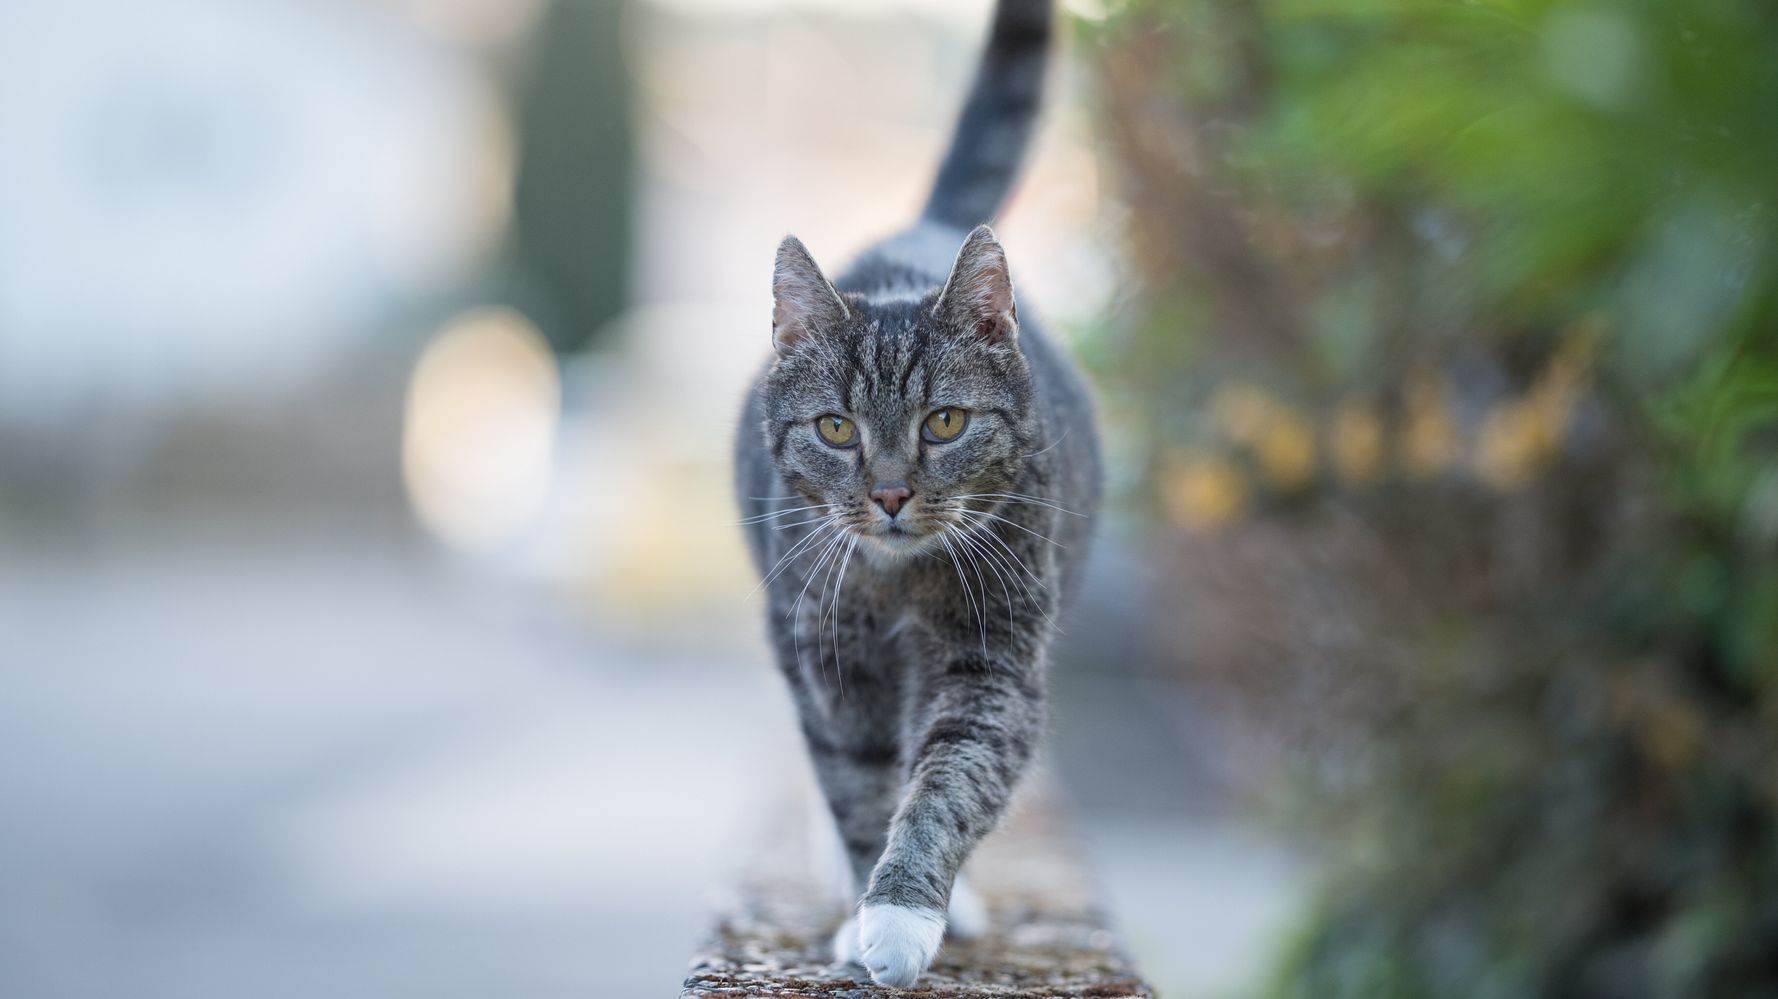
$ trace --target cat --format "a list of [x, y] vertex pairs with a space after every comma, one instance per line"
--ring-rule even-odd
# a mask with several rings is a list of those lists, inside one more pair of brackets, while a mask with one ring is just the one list
[[856, 910], [834, 936], [835, 961], [862, 965], [878, 984], [907, 988], [930, 966], [946, 932], [979, 931], [985, 912], [957, 880], [963, 861], [999, 820], [1041, 737], [1045, 718], [1045, 661], [1059, 612], [1076, 583], [1099, 497], [1099, 457], [1092, 405], [1079, 375], [1016, 303], [1004, 248], [988, 225], [1015, 178], [1037, 114], [1053, 15], [1049, 0], [999, 0], [981, 64], [925, 209], [916, 225], [871, 247], [832, 283], [800, 241], [788, 236], [777, 251], [773, 275], [772, 360], [749, 392], [736, 438], [736, 482], [750, 549], [767, 595], [769, 636], [801, 721], [802, 734], [860, 894]]

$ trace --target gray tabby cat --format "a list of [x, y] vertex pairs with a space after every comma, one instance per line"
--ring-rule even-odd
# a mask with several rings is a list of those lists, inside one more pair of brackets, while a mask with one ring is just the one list
[[834, 943], [836, 960], [863, 964], [879, 984], [907, 987], [930, 965], [950, 920], [952, 933], [980, 932], [984, 911], [956, 879], [967, 856], [1000, 817], [1044, 730], [1045, 658], [1063, 598], [1073, 587], [1098, 498], [1098, 453], [1091, 404], [1071, 365], [1016, 305], [1003, 248], [983, 221], [999, 207], [1021, 161], [1039, 102], [1052, 16], [1048, 0], [1000, 0], [980, 70], [924, 214], [915, 226], [876, 245], [831, 284], [800, 242], [788, 237], [778, 249], [774, 274], [773, 359], [747, 399], [737, 444], [737, 486], [754, 558], [765, 580], [771, 638], [798, 711], [809, 752], [862, 896]]

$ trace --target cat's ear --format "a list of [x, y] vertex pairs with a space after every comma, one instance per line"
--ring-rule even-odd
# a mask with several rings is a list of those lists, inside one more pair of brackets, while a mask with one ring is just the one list
[[970, 233], [959, 252], [950, 275], [935, 307], [935, 315], [959, 328], [974, 332], [990, 342], [1008, 344], [1017, 338], [1016, 306], [1004, 251], [991, 229], [981, 224]]
[[773, 276], [773, 341], [775, 349], [781, 354], [814, 335], [849, 318], [849, 311], [837, 292], [826, 278], [804, 245], [793, 236], [787, 236], [778, 247]]

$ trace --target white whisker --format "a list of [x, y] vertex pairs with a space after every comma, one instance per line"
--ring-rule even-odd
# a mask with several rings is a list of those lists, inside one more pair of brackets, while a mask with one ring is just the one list
[[985, 662], [988, 658], [985, 631], [985, 620], [982, 616], [965, 578], [956, 551], [949, 538], [941, 533], [938, 537], [945, 547], [950, 556], [951, 561], [967, 600], [973, 616], [977, 617], [981, 630], [982, 653]]
[[965, 551], [960, 552], [970, 563], [982, 592], [980, 596], [980, 611], [978, 615], [983, 636], [984, 654], [986, 654], [985, 619], [987, 611], [986, 605], [987, 601], [987, 593], [986, 584], [979, 565], [974, 557]]
[[977, 532], [979, 537], [995, 545], [1019, 567], [1027, 577], [1041, 588], [1048, 588], [1045, 580], [1031, 569], [1017, 554], [1005, 540], [988, 528], [985, 523], [978, 522], [968, 525]]
[[797, 527], [829, 521], [844, 516], [843, 512], [820, 516], [810, 519], [772, 526], [772, 530], [781, 531]]
[[[965, 524], [958, 533], [969, 536], [982, 545], [986, 552], [994, 557], [995, 561], [1011, 575], [1013, 582], [1019, 585], [1026, 600], [1041, 608], [1042, 604], [1024, 577], [1030, 572], [1016, 556], [1009, 562], [1007, 550], [1003, 541], [982, 525]], [[1033, 574], [1032, 579], [1040, 589], [1045, 588], [1044, 582]]]
[[[793, 647], [798, 665], [802, 664], [800, 645], [800, 622], [796, 617], [811, 582], [818, 575], [823, 564], [828, 561], [832, 553], [845, 538], [845, 532], [841, 531], [834, 534], [831, 541], [823, 547], [819, 558], [807, 576], [805, 583], [791, 609], [786, 616], [790, 626], [793, 639]], [[824, 677], [826, 672], [818, 644], [816, 652], [818, 667]]]
[[1025, 458], [1030, 458], [1038, 456], [1051, 450], [1060, 444], [1066, 438], [1072, 427], [1065, 427], [1056, 440], [1049, 445], [1037, 451], [1023, 456]]
[[762, 522], [798, 513], [822, 510], [831, 510], [832, 506], [828, 504], [820, 504], [818, 505], [808, 505], [745, 517], [734, 523], [744, 525]]
[[1010, 586], [1003, 572], [979, 540], [972, 537], [969, 530], [966, 528], [957, 532], [956, 537], [958, 541], [987, 560], [989, 570], [995, 574], [1002, 588], [1007, 605], [1009, 632], [1014, 628], [1014, 611]]
[[[1043, 579], [1030, 569], [1005, 540], [997, 535], [983, 523], [965, 525], [964, 531], [970, 533], [988, 545], [989, 551], [995, 551], [1021, 588], [1027, 598], [1057, 631], [1061, 630], [1058, 624], [1050, 614], [1045, 604], [1025, 582], [1025, 575], [1042, 590], [1049, 590]], [[1012, 564], [1005, 564], [1005, 558], [1011, 558]], [[1012, 568], [1015, 564], [1024, 575]]]
[[[844, 554], [839, 561], [839, 576], [835, 586], [832, 604], [835, 672], [841, 698], [844, 699], [843, 675], [843, 664], [840, 657], [839, 627], [840, 623], [838, 607], [847, 567], [859, 540], [857, 535], [852, 535]], [[820, 618], [818, 617], [816, 628], [820, 628]]]
[[1015, 493], [985, 493], [981, 494], [962, 494], [951, 497], [955, 499], [995, 499], [1021, 505], [1033, 505], [1045, 507], [1072, 516], [1085, 518], [1085, 515], [1069, 509], [1044, 498]]
[[1061, 543], [1056, 541], [1041, 533], [1026, 527], [1010, 519], [997, 514], [961, 508], [954, 512], [967, 516], [986, 518], [1003, 523], [1022, 531], [1059, 548], [1067, 548]]
[[830, 556], [846, 539], [846, 532], [841, 531], [833, 534], [828, 542], [823, 545], [818, 559], [807, 575], [805, 583], [792, 607], [786, 614], [786, 619], [791, 619], [799, 608], [805, 595], [814, 578], [819, 574], [823, 564], [827, 562]]
[[759, 592], [787, 569], [793, 560], [811, 548], [817, 540], [825, 542], [828, 533], [834, 530], [841, 520], [836, 519], [813, 529], [803, 538], [798, 541], [780, 558], [771, 571], [766, 574], [749, 595]]

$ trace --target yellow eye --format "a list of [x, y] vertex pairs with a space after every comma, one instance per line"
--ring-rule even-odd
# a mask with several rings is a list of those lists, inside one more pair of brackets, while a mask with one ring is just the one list
[[820, 437], [828, 444], [835, 447], [850, 447], [855, 443], [857, 435], [856, 426], [850, 419], [829, 413], [815, 420]]
[[946, 407], [933, 412], [925, 419], [923, 436], [930, 442], [941, 443], [955, 439], [963, 430], [967, 424], [968, 412], [960, 408]]

